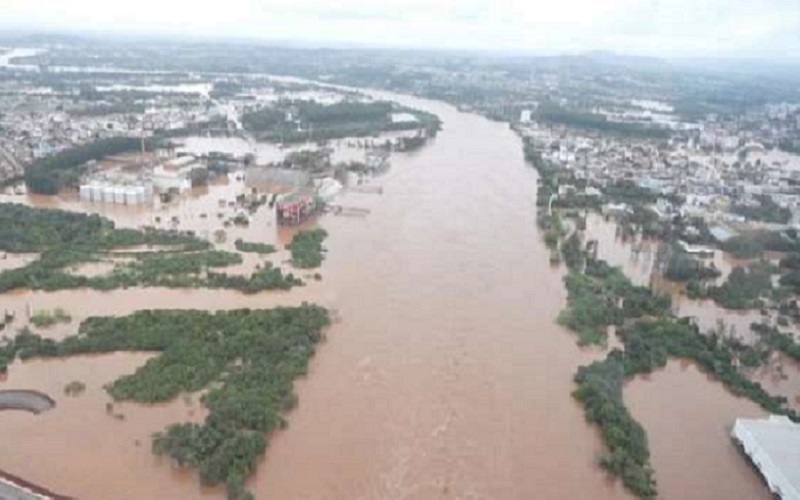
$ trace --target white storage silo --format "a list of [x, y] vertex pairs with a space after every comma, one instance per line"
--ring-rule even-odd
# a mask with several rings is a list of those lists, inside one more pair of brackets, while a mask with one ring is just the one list
[[90, 200], [93, 202], [103, 202], [103, 197], [102, 186], [95, 182], [94, 182], [89, 185]]
[[126, 200], [126, 188], [123, 186], [118, 186], [114, 185], [112, 189], [114, 196], [114, 204], [125, 204]]
[[106, 184], [101, 186], [102, 194], [102, 198], [103, 202], [108, 203], [114, 203], [114, 187]]

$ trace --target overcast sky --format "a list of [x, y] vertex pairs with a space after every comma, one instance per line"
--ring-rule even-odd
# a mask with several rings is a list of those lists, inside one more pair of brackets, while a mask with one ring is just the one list
[[315, 0], [228, 0], [213, 2], [200, 0], [0, 0], [0, 29], [114, 32], [125, 34], [155, 34], [253, 38], [320, 43], [350, 43], [385, 46], [534, 51], [552, 53], [604, 50], [640, 55], [800, 58], [800, 0]]

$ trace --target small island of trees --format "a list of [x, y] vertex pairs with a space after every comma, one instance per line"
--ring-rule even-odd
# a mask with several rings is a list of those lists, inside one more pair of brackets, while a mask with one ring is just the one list
[[317, 229], [309, 230], [300, 230], [293, 238], [292, 242], [288, 247], [291, 252], [292, 259], [292, 263], [295, 267], [304, 269], [315, 268], [320, 266], [324, 258], [324, 254], [325, 250], [322, 246], [322, 242], [327, 236], [327, 232], [323, 229]]

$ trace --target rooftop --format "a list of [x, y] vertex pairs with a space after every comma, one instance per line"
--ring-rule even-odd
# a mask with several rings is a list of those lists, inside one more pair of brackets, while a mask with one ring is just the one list
[[800, 500], [800, 424], [794, 423], [784, 416], [777, 416], [773, 415], [766, 419], [737, 419], [732, 430], [732, 437], [739, 442], [744, 450], [761, 473], [771, 491], [784, 500]]

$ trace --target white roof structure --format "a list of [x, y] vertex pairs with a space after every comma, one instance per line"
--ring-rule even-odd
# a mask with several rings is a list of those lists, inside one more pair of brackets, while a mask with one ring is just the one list
[[770, 490], [784, 500], [800, 500], [800, 424], [795, 424], [786, 417], [773, 415], [766, 419], [736, 419], [731, 434], [734, 439], [739, 442], [763, 476]]

